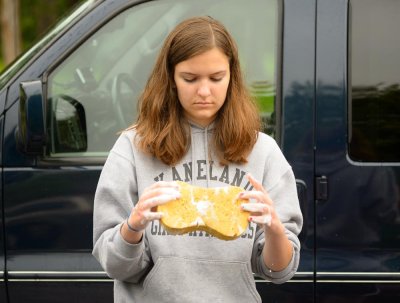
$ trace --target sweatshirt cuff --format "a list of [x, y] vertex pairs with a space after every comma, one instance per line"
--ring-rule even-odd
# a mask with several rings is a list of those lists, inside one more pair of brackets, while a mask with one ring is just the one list
[[275, 284], [279, 284], [283, 283], [287, 281], [294, 276], [295, 272], [296, 273], [299, 261], [299, 253], [293, 246], [292, 257], [292, 258], [287, 267], [280, 271], [273, 271], [269, 268], [268, 268], [263, 259], [262, 255], [261, 253], [259, 261], [261, 264], [261, 272], [265, 278], [266, 278]]
[[126, 258], [132, 259], [138, 257], [143, 254], [144, 249], [145, 251], [144, 238], [145, 234], [143, 233], [142, 239], [138, 243], [134, 244], [125, 241], [121, 234], [120, 229], [122, 225], [122, 223], [116, 227], [117, 229], [114, 240], [114, 243], [116, 251], [122, 256]]

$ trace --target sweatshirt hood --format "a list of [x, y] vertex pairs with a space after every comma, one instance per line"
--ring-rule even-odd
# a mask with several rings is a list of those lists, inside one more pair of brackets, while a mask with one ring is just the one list
[[188, 121], [190, 128], [190, 151], [192, 167], [191, 184], [194, 185], [195, 178], [199, 173], [197, 169], [196, 160], [201, 159], [205, 161], [205, 166], [206, 186], [209, 187], [210, 185], [210, 167], [212, 164], [212, 157], [210, 148], [209, 143], [215, 128], [215, 121], [205, 127], [198, 124], [192, 121]]

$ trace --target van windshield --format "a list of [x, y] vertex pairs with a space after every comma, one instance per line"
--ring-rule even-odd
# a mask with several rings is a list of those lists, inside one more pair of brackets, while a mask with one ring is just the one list
[[75, 8], [71, 13], [67, 14], [64, 18], [60, 19], [58, 23], [53, 27], [50, 30], [46, 35], [33, 46], [16, 58], [5, 70], [0, 73], [0, 88], [1, 90], [13, 76], [17, 74], [26, 63], [38, 53], [39, 53], [44, 46], [51, 40], [81, 16], [85, 14], [93, 6], [95, 2], [99, 2], [99, 0], [88, 0]]

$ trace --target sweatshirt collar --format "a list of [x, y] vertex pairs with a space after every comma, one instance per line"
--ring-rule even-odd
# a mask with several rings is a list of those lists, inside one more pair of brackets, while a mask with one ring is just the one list
[[187, 121], [192, 129], [192, 131], [196, 131], [197, 130], [201, 132], [213, 130], [215, 127], [215, 121], [211, 122], [209, 125], [205, 126], [205, 127], [198, 124], [190, 120]]

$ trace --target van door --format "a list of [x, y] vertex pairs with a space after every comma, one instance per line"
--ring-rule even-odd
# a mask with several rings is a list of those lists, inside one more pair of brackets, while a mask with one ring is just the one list
[[315, 17], [316, 1], [302, 0], [285, 0], [284, 5], [284, 13], [282, 59], [282, 86], [281, 123], [280, 144], [285, 156], [292, 167], [296, 178], [299, 200], [303, 216], [303, 229], [299, 236], [301, 243], [301, 254], [299, 268], [293, 279], [283, 285], [274, 285], [270, 287], [278, 293], [283, 293], [282, 297], [277, 297], [273, 292], [269, 298], [270, 302], [314, 302], [314, 246], [314, 125], [314, 111], [315, 93], [314, 89], [315, 77]]
[[398, 37], [400, 8], [399, 1], [345, 0], [320, 0], [317, 5], [316, 78], [316, 176], [315, 180], [316, 200], [316, 302], [364, 302], [368, 297], [368, 302], [398, 302], [400, 290], [400, 195], [400, 156], [399, 152], [400, 140], [400, 88], [400, 41]]

